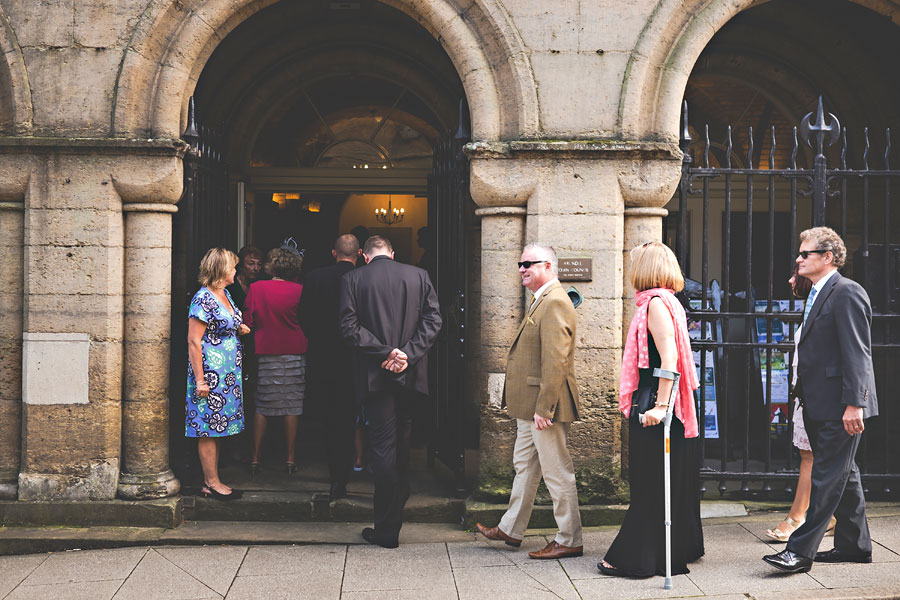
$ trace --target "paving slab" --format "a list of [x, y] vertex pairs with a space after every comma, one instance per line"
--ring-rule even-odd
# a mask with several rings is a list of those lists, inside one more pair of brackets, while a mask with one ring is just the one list
[[[477, 600], [487, 598], [494, 600], [540, 600], [561, 598], [578, 600], [578, 596], [556, 560], [553, 565], [547, 565], [538, 569], [527, 569], [522, 566], [517, 565], [486, 567], [473, 567], [456, 569], [454, 573], [460, 600]], [[569, 585], [562, 586], [556, 581], [549, 586], [546, 581], [553, 578], [550, 571], [554, 569], [558, 571], [557, 579], [561, 579]]]
[[222, 596], [227, 593], [248, 551], [248, 546], [203, 546], [201, 547], [168, 547], [156, 548], [156, 552], [180, 569]]
[[107, 580], [105, 581], [95, 581], [57, 584], [25, 585], [18, 586], [10, 595], [4, 597], [5, 600], [111, 600], [125, 580]]
[[583, 600], [620, 600], [625, 598], [639, 600], [661, 598], [670, 598], [702, 595], [702, 591], [685, 575], [678, 575], [673, 577], [673, 590], [663, 590], [663, 577], [657, 577], [642, 579], [633, 579], [603, 576], [596, 579], [585, 579], [574, 581], [574, 585]]
[[0, 598], [5, 598], [7, 594], [17, 586], [39, 566], [43, 562], [47, 559], [47, 555], [26, 555], [24, 556], [6, 556], [0, 557]]
[[[169, 600], [174, 598], [195, 600], [222, 599], [221, 595], [169, 561], [153, 549], [150, 549], [115, 595], [113, 600]], [[214, 570], [216, 565], [207, 564], [207, 569]], [[227, 580], [226, 589], [232, 578], [226, 574]]]
[[375, 546], [352, 546], [348, 548], [346, 567], [342, 591], [378, 591], [391, 589], [402, 590], [419, 589], [455, 590], [456, 587], [450, 565], [450, 558], [445, 544], [405, 544], [396, 549], [386, 549]]
[[339, 577], [343, 570], [345, 561], [346, 547], [341, 545], [307, 545], [303, 546], [256, 546], [249, 549], [238, 571], [237, 576], [259, 576], [293, 574], [305, 575], [312, 578]]
[[[341, 593], [341, 582], [340, 573], [327, 573], [317, 576], [308, 571], [304, 573], [290, 573], [269, 575], [239, 576], [235, 579], [227, 595], [225, 600], [290, 600], [303, 599], [328, 600], [339, 600]], [[315, 572], [315, 564], [311, 564], [309, 570]]]
[[130, 576], [135, 567], [147, 552], [147, 548], [127, 548], [121, 549], [74, 551], [50, 555], [24, 580], [23, 585], [55, 584], [110, 580], [123, 580]]

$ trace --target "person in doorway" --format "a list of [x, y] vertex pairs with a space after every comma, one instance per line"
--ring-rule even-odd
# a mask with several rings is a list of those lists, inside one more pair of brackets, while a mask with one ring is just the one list
[[268, 417], [283, 416], [286, 441], [285, 467], [289, 476], [295, 472], [295, 445], [299, 419], [302, 414], [306, 383], [306, 362], [307, 340], [299, 323], [298, 310], [304, 287], [299, 283], [303, 257], [292, 238], [279, 247], [269, 251], [264, 267], [271, 280], [260, 280], [251, 285], [246, 302], [246, 321], [254, 331], [258, 371], [255, 399], [256, 409], [254, 420], [254, 442], [250, 468], [251, 478], [258, 472], [261, 445], [265, 435]]
[[347, 366], [353, 351], [343, 342], [338, 325], [338, 311], [340, 282], [343, 275], [354, 269], [359, 252], [359, 243], [353, 234], [343, 234], [337, 238], [331, 252], [336, 264], [311, 271], [306, 277], [299, 309], [300, 324], [309, 341], [308, 361], [310, 390], [324, 404], [330, 484], [330, 496], [332, 500], [346, 497], [348, 476], [352, 466], [354, 450], [354, 435], [358, 410], [352, 376], [348, 376]]
[[226, 289], [234, 280], [238, 257], [231, 251], [221, 248], [211, 248], [205, 255], [200, 264], [198, 280], [202, 287], [194, 296], [189, 307], [188, 344], [188, 379], [186, 403], [186, 437], [198, 438], [198, 451], [204, 478], [201, 496], [224, 500], [236, 500], [242, 493], [221, 482], [218, 471], [220, 439], [240, 433], [244, 427], [244, 416], [242, 404], [242, 350], [239, 335], [246, 335], [251, 330], [242, 320], [242, 313]]
[[[636, 310], [627, 335], [620, 378], [620, 409], [629, 421], [629, 459], [630, 503], [619, 532], [597, 569], [607, 576], [646, 577], [666, 574], [665, 515], [665, 495], [663, 455], [664, 439], [663, 422], [670, 402], [674, 402], [670, 444], [671, 476], [671, 574], [689, 573], [688, 565], [704, 555], [703, 533], [700, 517], [699, 428], [693, 392], [699, 385], [691, 350], [685, 311], [674, 294], [684, 289], [684, 278], [674, 253], [661, 242], [649, 242], [631, 250], [631, 283], [635, 291]], [[647, 387], [656, 391], [655, 404], [641, 415], [636, 402]], [[673, 380], [652, 376], [655, 367], [681, 374], [676, 395], [672, 395]]]
[[582, 529], [573, 463], [566, 444], [571, 421], [579, 420], [581, 409], [574, 369], [576, 318], [573, 304], [557, 279], [557, 257], [552, 247], [540, 244], [530, 244], [524, 248], [518, 266], [522, 284], [534, 294], [529, 307], [509, 350], [503, 399], [509, 415], [517, 420], [517, 433], [513, 457], [515, 473], [508, 509], [496, 527], [488, 528], [478, 522], [476, 530], [490, 540], [501, 540], [514, 547], [520, 546], [532, 512], [535, 495], [542, 476], [553, 501], [554, 514], [559, 530], [554, 540], [541, 550], [528, 553], [532, 559], [555, 559], [583, 555]]
[[[798, 449], [801, 459], [795, 496], [786, 518], [774, 528], [766, 530], [767, 537], [778, 542], [786, 542], [792, 533], [804, 522], [809, 504], [813, 456], [809, 440], [803, 423], [802, 408], [799, 399], [795, 398], [795, 402], [793, 422], [793, 445]], [[799, 265], [795, 262], [793, 266], [793, 273], [789, 280], [792, 292], [796, 298], [806, 301], [812, 287], [812, 281], [808, 278], [798, 274]], [[795, 332], [795, 351], [793, 355], [793, 375], [792, 386], [796, 386], [798, 354], [796, 348], [802, 329], [802, 324]], [[825, 535], [833, 535], [836, 520], [832, 516]]]
[[263, 254], [261, 250], [252, 245], [245, 245], [238, 253], [239, 262], [234, 283], [228, 286], [228, 290], [238, 306], [243, 312], [245, 306], [246, 296], [249, 290], [250, 285], [260, 277], [262, 268]]
[[434, 280], [436, 270], [435, 249], [435, 240], [430, 227], [426, 226], [419, 228], [417, 234], [417, 244], [424, 251], [417, 265], [428, 272], [430, 277]]
[[[865, 290], [857, 283], [841, 276], [838, 271], [844, 264], [847, 250], [840, 236], [829, 227], [816, 227], [800, 233], [799, 272], [814, 283], [804, 309], [803, 330], [797, 344], [798, 357], [796, 394], [803, 405], [803, 418], [814, 456], [811, 477], [810, 503], [806, 520], [791, 536], [782, 552], [764, 556], [762, 560], [779, 569], [791, 573], [809, 572], [814, 561], [871, 563], [872, 544], [865, 513], [865, 500], [855, 456], [866, 419], [878, 414], [871, 348], [871, 305]], [[833, 514], [836, 519], [833, 550], [821, 552], [817, 551]]]
[[374, 508], [374, 528], [363, 528], [362, 535], [368, 542], [389, 548], [397, 548], [402, 524], [402, 512], [410, 493], [408, 469], [413, 403], [428, 393], [427, 353], [437, 338], [442, 322], [436, 293], [426, 272], [416, 267], [396, 262], [391, 244], [385, 237], [372, 236], [365, 243], [363, 255], [367, 265], [344, 274], [340, 282], [339, 323], [342, 336], [347, 344], [354, 348], [354, 370], [358, 396], [363, 399], [370, 445], [370, 459], [375, 481]]

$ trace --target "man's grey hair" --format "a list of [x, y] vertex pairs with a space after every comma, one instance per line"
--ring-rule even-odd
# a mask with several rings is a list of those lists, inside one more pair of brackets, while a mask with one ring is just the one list
[[523, 252], [531, 250], [535, 250], [541, 259], [550, 261], [552, 272], [554, 276], [558, 276], [558, 261], [556, 253], [553, 247], [549, 245], [538, 243], [530, 243], [523, 248]]

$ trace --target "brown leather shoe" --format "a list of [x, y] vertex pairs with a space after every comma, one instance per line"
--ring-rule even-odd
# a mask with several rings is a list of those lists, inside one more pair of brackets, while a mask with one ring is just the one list
[[573, 547], [568, 547], [560, 545], [554, 540], [541, 550], [537, 551], [529, 552], [529, 557], [533, 559], [557, 559], [569, 557], [579, 557], [583, 555], [583, 546]]
[[487, 528], [480, 523], [476, 523], [476, 530], [488, 539], [493, 540], [504, 541], [507, 545], [518, 548], [521, 544], [521, 541], [511, 537], [498, 528], [500, 527]]

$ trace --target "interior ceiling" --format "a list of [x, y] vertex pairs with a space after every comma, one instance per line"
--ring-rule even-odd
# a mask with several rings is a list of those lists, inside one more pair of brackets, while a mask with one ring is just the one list
[[[408, 147], [414, 131], [430, 146], [445, 132], [456, 128], [463, 88], [454, 66], [438, 42], [426, 30], [403, 13], [373, 0], [345, 4], [319, 0], [300, 2], [283, 0], [257, 13], [232, 31], [214, 52], [201, 75], [195, 91], [197, 119], [203, 123], [223, 130], [229, 142], [226, 154], [232, 168], [243, 169], [252, 163], [269, 166], [312, 166], [309, 159], [337, 140], [328, 138], [342, 128], [341, 119], [351, 119], [359, 131], [373, 133], [384, 119], [391, 120], [391, 127], [381, 126], [375, 144], [408, 142], [397, 151], [404, 156], [420, 156], [423, 146]], [[361, 122], [367, 115], [371, 123]]]
[[[686, 89], [695, 161], [702, 161], [704, 128], [708, 123], [712, 145], [725, 146], [728, 125], [732, 125], [733, 165], [748, 166], [749, 127], [753, 126], [754, 149], [752, 165], [766, 167], [769, 160], [771, 126], [776, 128], [775, 168], [790, 166], [793, 141], [792, 130], [807, 112], [815, 111], [818, 96], [822, 95], [825, 111], [835, 114], [848, 130], [848, 162], [861, 162], [863, 127], [869, 127], [874, 147], [883, 145], [885, 127], [900, 125], [900, 65], [895, 59], [900, 53], [900, 30], [888, 18], [846, 0], [776, 0], [747, 10], [736, 16], [715, 35], [697, 61]], [[812, 158], [807, 149], [801, 148], [796, 159], [801, 167]], [[840, 151], [835, 147], [829, 153], [829, 164], [836, 166]], [[713, 150], [710, 162], [724, 162], [724, 152]]]

